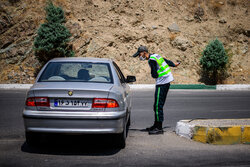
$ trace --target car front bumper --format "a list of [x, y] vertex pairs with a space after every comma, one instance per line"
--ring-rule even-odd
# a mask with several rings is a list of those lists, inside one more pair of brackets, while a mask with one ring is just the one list
[[41, 111], [23, 110], [23, 114], [25, 129], [28, 132], [36, 132], [53, 133], [76, 134], [101, 134], [118, 133], [122, 133], [123, 131], [127, 116], [126, 111], [112, 112], [71, 112], [49, 111]]

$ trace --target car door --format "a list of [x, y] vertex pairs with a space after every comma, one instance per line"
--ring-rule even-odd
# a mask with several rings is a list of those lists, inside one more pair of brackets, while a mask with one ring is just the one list
[[129, 85], [126, 82], [126, 80], [122, 72], [118, 66], [114, 61], [113, 64], [115, 68], [117, 74], [119, 78], [121, 85], [123, 88], [124, 100], [128, 109], [129, 113], [130, 112], [131, 106], [131, 100], [130, 89]]

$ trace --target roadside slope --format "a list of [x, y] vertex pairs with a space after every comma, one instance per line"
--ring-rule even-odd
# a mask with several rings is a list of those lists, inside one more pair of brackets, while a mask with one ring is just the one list
[[[102, 0], [78, 0], [74, 1], [64, 0], [53, 0], [55, 4], [60, 6], [64, 9], [67, 20], [66, 27], [69, 28], [72, 34], [72, 44], [77, 56], [89, 57], [105, 57], [114, 59], [120, 66], [125, 75], [137, 75], [137, 83], [154, 83], [154, 80], [149, 77], [145, 77], [145, 74], [149, 75], [149, 68], [146, 62], [140, 62], [136, 59], [130, 57], [136, 50], [138, 46], [145, 45], [149, 47], [149, 51], [153, 53], [159, 53], [171, 60], [176, 61], [182, 61], [181, 66], [172, 69], [175, 77], [174, 84], [197, 84], [201, 83], [199, 61], [202, 51], [209, 42], [217, 37], [221, 40], [231, 56], [230, 57], [230, 65], [227, 78], [224, 83], [227, 84], [250, 84], [249, 39], [250, 25], [248, 20], [249, 16], [250, 4], [248, 0], [210, 0], [212, 1], [194, 0], [190, 1], [174, 0], [163, 1], [159, 0], [153, 1], [138, 0], [136, 1], [128, 0], [124, 1]], [[1, 23], [0, 42], [0, 83], [33, 83], [35, 78], [34, 71], [42, 65], [39, 62], [34, 56], [32, 45], [39, 25], [44, 22], [45, 14], [44, 8], [46, 4], [46, 0], [42, 0], [34, 2], [30, 0], [15, 1], [3, 0], [0, 4], [1, 15], [0, 19]], [[171, 30], [174, 22], [179, 27], [175, 30]]]

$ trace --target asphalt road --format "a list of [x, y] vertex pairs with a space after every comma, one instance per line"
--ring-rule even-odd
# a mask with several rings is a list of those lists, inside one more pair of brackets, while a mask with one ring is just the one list
[[[215, 91], [207, 90], [203, 91], [197, 90], [170, 90], [164, 108], [164, 125], [166, 128], [166, 130], [174, 130], [176, 124], [179, 120], [188, 119], [225, 119], [246, 118], [250, 118], [250, 91]], [[133, 95], [133, 107], [132, 124], [132, 128], [141, 129], [145, 128], [147, 125], [151, 125], [153, 122], [153, 113], [154, 93], [151, 89], [151, 91], [135, 91]]]
[[164, 109], [165, 117], [164, 127], [166, 126], [164, 135], [150, 136], [141, 130], [153, 123], [153, 112], [152, 108], [154, 91], [133, 91], [133, 108], [131, 128], [128, 135], [126, 148], [122, 150], [113, 147], [109, 136], [59, 136], [51, 138], [41, 146], [34, 147], [30, 147], [25, 143], [23, 122], [22, 117], [22, 109], [24, 105], [26, 90], [0, 90], [0, 167], [9, 166], [71, 166], [75, 167], [88, 166], [250, 166], [250, 145], [238, 145], [220, 146], [204, 144], [188, 140], [175, 135], [174, 130], [177, 121], [184, 119], [209, 118], [217, 119], [224, 118], [250, 118], [250, 91], [222, 91], [170, 90]]

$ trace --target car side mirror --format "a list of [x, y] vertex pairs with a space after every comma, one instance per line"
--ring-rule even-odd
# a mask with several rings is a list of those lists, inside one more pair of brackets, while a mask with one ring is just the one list
[[136, 82], [134, 81], [136, 81], [136, 77], [134, 76], [127, 76], [126, 83]]

